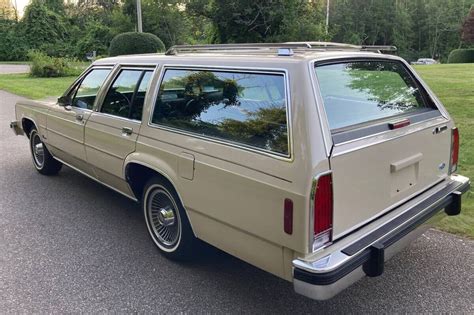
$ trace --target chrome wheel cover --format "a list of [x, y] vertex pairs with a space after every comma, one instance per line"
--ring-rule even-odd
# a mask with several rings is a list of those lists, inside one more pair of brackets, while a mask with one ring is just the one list
[[181, 225], [178, 208], [172, 196], [164, 187], [157, 185], [149, 189], [146, 200], [146, 218], [148, 222], [149, 228], [155, 242], [161, 248], [167, 250], [174, 250], [180, 241], [181, 233]]
[[33, 159], [35, 166], [40, 169], [43, 167], [44, 163], [45, 156], [44, 151], [44, 146], [42, 142], [38, 133], [34, 132], [31, 136], [30, 142]]

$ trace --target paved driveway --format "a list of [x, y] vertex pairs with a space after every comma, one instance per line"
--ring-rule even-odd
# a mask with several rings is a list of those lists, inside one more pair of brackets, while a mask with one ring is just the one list
[[292, 285], [217, 250], [210, 249], [202, 259], [190, 264], [173, 263], [162, 257], [149, 239], [139, 206], [66, 167], [55, 177], [41, 176], [33, 169], [26, 138], [14, 136], [8, 129], [8, 121], [14, 117], [14, 103], [19, 97], [0, 91], [0, 312], [145, 312], [292, 313], [296, 314], [323, 312], [343, 313], [410, 312], [474, 312], [474, 242], [436, 231], [430, 231], [387, 264], [385, 273], [381, 277], [364, 279], [332, 300], [321, 302], [313, 301], [293, 293]]
[[0, 74], [5, 74], [24, 73], [29, 73], [30, 69], [30, 66], [28, 65], [12, 64], [0, 64]]

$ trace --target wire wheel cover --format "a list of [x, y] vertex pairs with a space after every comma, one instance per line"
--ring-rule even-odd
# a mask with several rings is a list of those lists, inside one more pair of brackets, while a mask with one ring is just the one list
[[44, 149], [43, 144], [38, 134], [38, 133], [35, 132], [32, 136], [31, 143], [31, 147], [34, 161], [37, 167], [41, 168], [43, 166], [44, 162]]
[[156, 240], [163, 246], [167, 248], [171, 248], [177, 244], [180, 238], [181, 228], [179, 215], [177, 206], [171, 196], [167, 191], [160, 187], [155, 189], [149, 193], [149, 197], [147, 199], [147, 214], [149, 222]]

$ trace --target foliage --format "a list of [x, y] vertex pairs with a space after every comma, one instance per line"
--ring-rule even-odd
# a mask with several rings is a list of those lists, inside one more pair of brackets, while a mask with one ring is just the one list
[[48, 9], [48, 7], [40, 0], [34, 0], [26, 7], [22, 23], [19, 25], [20, 33], [28, 45], [30, 49], [39, 49], [44, 51], [48, 45], [52, 45], [59, 44], [67, 38], [67, 29], [63, 18], [58, 14]]
[[206, 17], [211, 21], [214, 29], [214, 36], [213, 41], [222, 43], [237, 42], [264, 42], [298, 40], [318, 40], [324, 38], [322, 23], [323, 18], [320, 2], [312, 2], [304, 0], [265, 0], [261, 1], [245, 0], [216, 0], [212, 1], [199, 0], [188, 3], [187, 8], [192, 15]]
[[368, 1], [344, 0], [331, 0], [331, 7], [332, 17], [330, 21], [330, 29], [333, 41], [372, 45], [394, 45], [398, 47], [400, 55], [409, 60], [415, 60], [421, 57], [428, 57], [445, 60], [451, 50], [460, 47], [460, 35], [459, 30], [470, 5], [469, 1], [449, 0], [400, 0], [394, 1], [390, 0]]
[[160, 52], [164, 51], [165, 47], [163, 43], [156, 35], [149, 33], [128, 32], [120, 34], [113, 38], [110, 44], [109, 53], [112, 56], [131, 54], [148, 53], [153, 53]]
[[470, 7], [470, 11], [464, 22], [462, 26], [462, 34], [461, 39], [462, 37], [463, 42], [470, 43], [474, 43], [474, 4]]
[[[161, 39], [167, 47], [177, 44], [256, 42], [307, 41], [325, 40], [358, 44], [398, 46], [399, 55], [409, 60], [415, 60], [422, 57], [430, 57], [445, 61], [453, 49], [471, 47], [474, 19], [474, 7], [469, 10], [474, 0], [330, 0], [329, 34], [325, 29], [325, 12], [327, 0], [259, 0], [142, 0], [143, 30]], [[136, 31], [136, 0], [82, 0], [65, 2], [61, 0], [32, 0], [26, 9], [22, 19], [17, 21], [14, 14], [0, 16], [0, 60], [25, 60], [28, 49], [37, 49], [51, 56], [85, 58], [85, 54], [95, 50], [101, 55], [107, 54], [111, 40], [118, 34]]]
[[20, 36], [18, 36], [18, 25], [11, 21], [7, 20], [0, 20], [0, 60], [5, 61], [18, 61], [26, 59], [27, 46]]
[[70, 61], [66, 59], [62, 58], [55, 57], [51, 57], [42, 52], [34, 50], [28, 51], [28, 57], [31, 62], [31, 67], [30, 74], [35, 77], [61, 77], [74, 75], [78, 74], [76, 70], [70, 65]]
[[470, 48], [472, 49], [458, 49], [454, 50], [449, 54], [448, 63], [474, 63], [474, 48]]

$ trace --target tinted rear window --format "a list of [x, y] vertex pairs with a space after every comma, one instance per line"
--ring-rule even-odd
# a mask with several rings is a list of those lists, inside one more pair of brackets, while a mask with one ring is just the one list
[[387, 61], [355, 61], [333, 64], [329, 64], [316, 66], [316, 72], [322, 97], [330, 128], [333, 130], [381, 119], [389, 118], [394, 116], [426, 110], [427, 106], [423, 99], [422, 94], [417, 84], [402, 63]]

